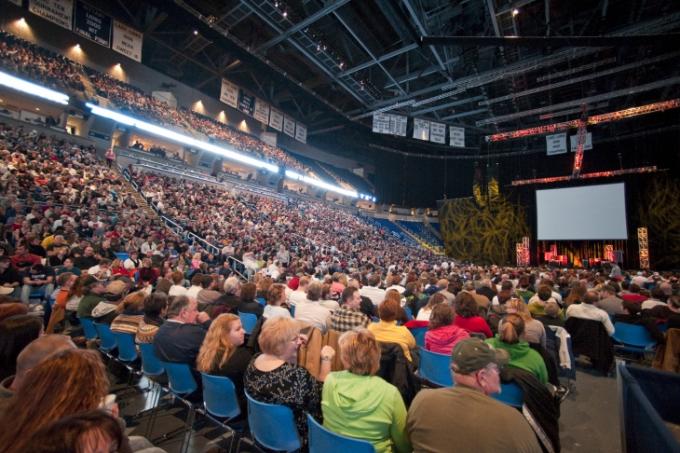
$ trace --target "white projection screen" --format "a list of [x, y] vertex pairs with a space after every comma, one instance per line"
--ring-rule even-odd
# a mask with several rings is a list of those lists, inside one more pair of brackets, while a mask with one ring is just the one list
[[625, 187], [623, 182], [614, 184], [596, 185], [536, 191], [537, 219], [537, 232], [538, 240], [624, 240], [628, 238], [627, 229], [625, 202]]

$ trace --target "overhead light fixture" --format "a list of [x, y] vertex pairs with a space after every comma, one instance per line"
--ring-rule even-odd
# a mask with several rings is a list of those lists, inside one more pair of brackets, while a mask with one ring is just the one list
[[358, 198], [358, 194], [356, 191], [348, 190], [320, 180], [318, 179], [309, 177], [290, 170], [285, 170], [285, 176], [290, 179], [303, 182], [326, 190], [332, 192], [347, 196], [353, 198]]
[[284, 10], [282, 14], [285, 19], [287, 16], [287, 11]]
[[74, 45], [74, 49], [77, 50], [81, 50], [81, 47], [79, 43], [78, 43]]
[[194, 36], [198, 35], [198, 31], [197, 30], [193, 30], [193, 35], [196, 35]]
[[27, 94], [35, 96], [55, 102], [64, 105], [68, 105], [69, 101], [69, 96], [65, 94], [47, 88], [0, 71], [0, 85], [23, 92]]
[[273, 173], [279, 173], [279, 166], [272, 164], [241, 154], [229, 149], [209, 143], [198, 140], [194, 138], [123, 114], [115, 111], [100, 107], [90, 103], [85, 103], [94, 115], [110, 119], [122, 124], [142, 130], [156, 136], [195, 148], [211, 152], [233, 160], [259, 168], [263, 168]]
[[512, 16], [514, 17], [518, 15], [519, 14], [519, 10], [516, 8], [512, 10]]

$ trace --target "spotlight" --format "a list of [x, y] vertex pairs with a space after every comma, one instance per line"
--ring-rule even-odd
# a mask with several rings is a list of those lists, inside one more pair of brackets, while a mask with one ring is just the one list
[[80, 49], [81, 51], [81, 47], [80, 44], [75, 44], [74, 49], [79, 51]]
[[515, 9], [512, 10], [512, 16], [514, 17], [518, 15], [519, 14], [519, 10], [515, 8]]
[[287, 16], [287, 11], [284, 10], [282, 14], [285, 19]]
[[197, 30], [193, 30], [193, 35], [197, 36], [198, 35], [198, 31]]

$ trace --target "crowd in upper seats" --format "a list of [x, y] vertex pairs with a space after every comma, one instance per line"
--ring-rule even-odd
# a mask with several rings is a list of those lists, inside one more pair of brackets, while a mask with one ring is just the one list
[[0, 68], [13, 74], [37, 81], [50, 88], [83, 91], [84, 86], [81, 80], [82, 66], [61, 55], [57, 55], [51, 52], [0, 30]]

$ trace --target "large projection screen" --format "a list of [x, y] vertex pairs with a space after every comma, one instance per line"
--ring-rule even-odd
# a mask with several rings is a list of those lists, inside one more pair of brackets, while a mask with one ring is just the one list
[[627, 230], [625, 200], [625, 187], [623, 183], [597, 185], [536, 191], [537, 219], [537, 232], [538, 240], [624, 240], [628, 238]]

